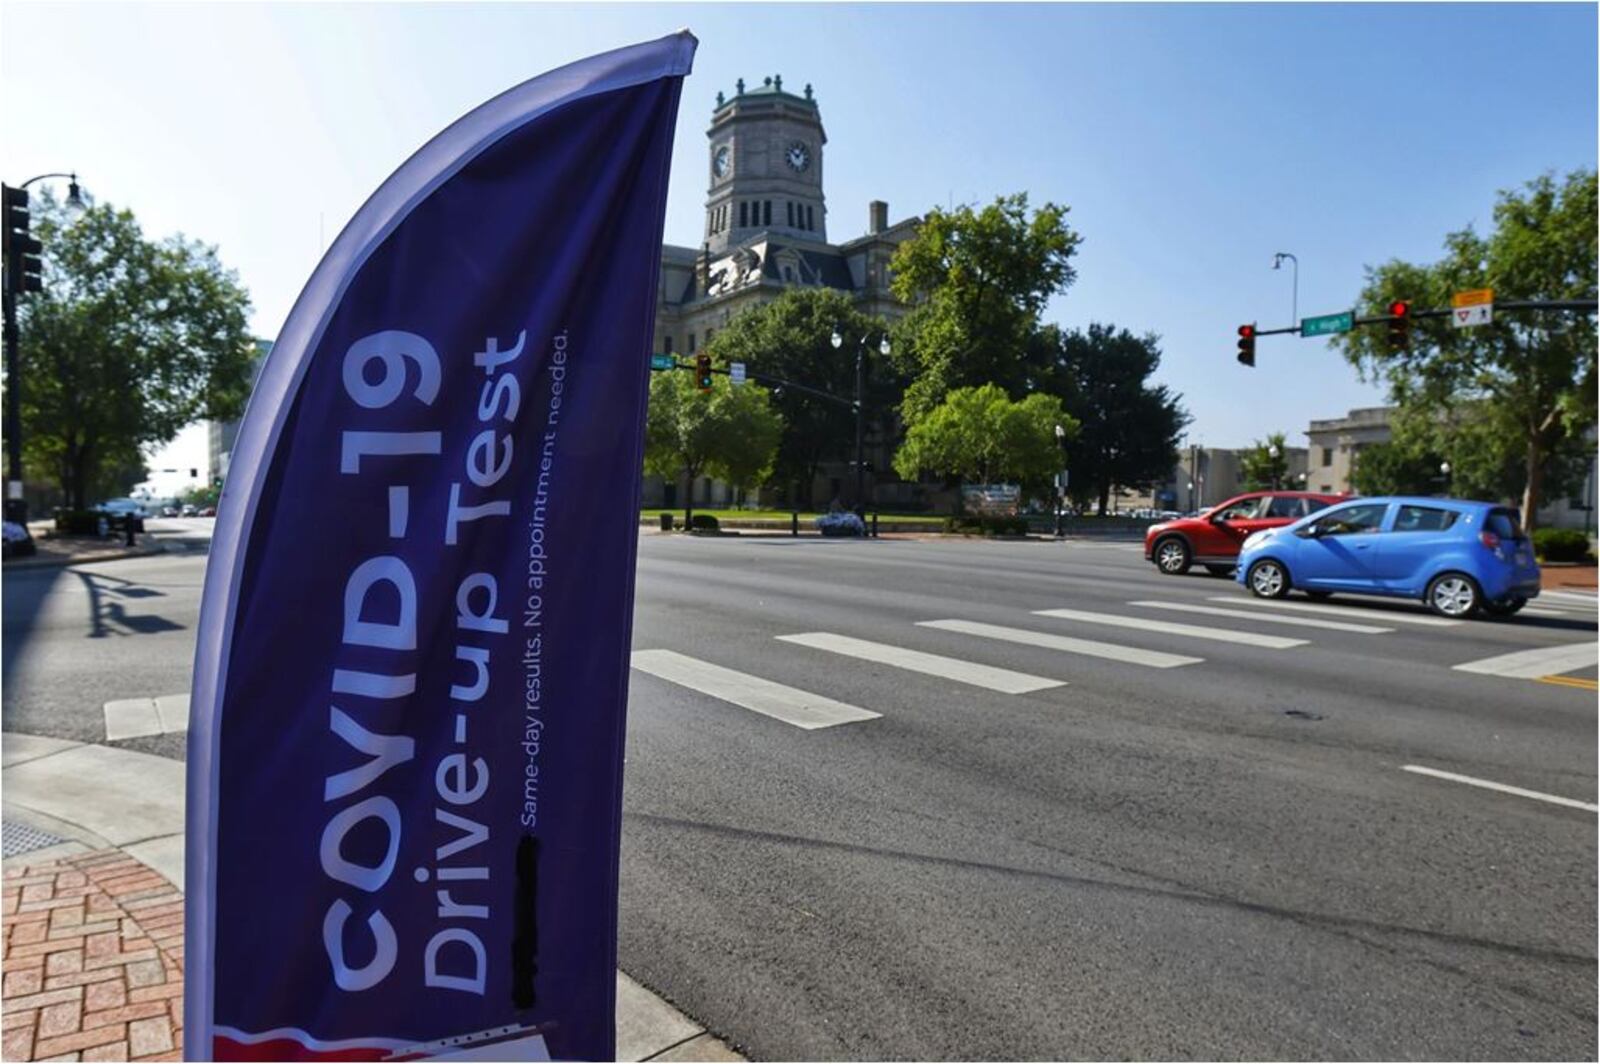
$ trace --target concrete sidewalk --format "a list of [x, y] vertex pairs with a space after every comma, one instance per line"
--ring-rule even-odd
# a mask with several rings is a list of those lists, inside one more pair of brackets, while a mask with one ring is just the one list
[[[160, 1060], [181, 1058], [184, 764], [125, 749], [12, 733], [0, 735], [6, 852], [4, 890], [4, 1060]], [[620, 1061], [738, 1061], [744, 1059], [701, 1026], [619, 971], [617, 975], [617, 1054]]]

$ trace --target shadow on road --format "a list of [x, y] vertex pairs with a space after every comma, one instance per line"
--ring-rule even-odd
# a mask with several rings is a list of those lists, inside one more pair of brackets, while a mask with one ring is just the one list
[[[30, 638], [39, 618], [44, 600], [48, 597], [65, 570], [57, 568], [8, 570], [3, 577], [3, 638], [0, 642], [0, 674], [9, 681], [19, 660], [27, 650]], [[10, 683], [6, 687], [9, 697]]]
[[74, 575], [82, 581], [88, 598], [90, 621], [89, 638], [102, 638], [112, 635], [149, 634], [182, 630], [183, 626], [158, 615], [150, 614], [129, 614], [121, 599], [140, 599], [165, 596], [164, 592], [122, 578], [99, 572], [74, 571]]

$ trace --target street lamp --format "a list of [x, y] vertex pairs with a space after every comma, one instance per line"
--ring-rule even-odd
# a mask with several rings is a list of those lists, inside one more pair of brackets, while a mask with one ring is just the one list
[[1450, 479], [1452, 467], [1448, 459], [1440, 462], [1439, 470], [1443, 479], [1444, 489], [1444, 494], [1449, 497], [1450, 491]]
[[1058, 500], [1056, 512], [1056, 537], [1061, 538], [1064, 534], [1064, 520], [1066, 484], [1065, 479], [1066, 470], [1065, 459], [1065, 451], [1067, 434], [1063, 426], [1059, 423], [1054, 426], [1054, 431], [1058, 447], [1063, 451], [1063, 469], [1057, 485]]
[[[16, 314], [16, 301], [22, 290], [18, 273], [22, 265], [12, 255], [14, 247], [8, 194], [6, 216], [4, 220], [7, 255], [3, 311], [6, 386], [5, 419], [6, 434], [7, 480], [4, 506], [6, 518], [26, 526], [27, 517], [22, 456], [21, 405], [21, 385]], [[87, 209], [74, 173], [53, 172], [32, 177], [15, 187], [23, 192], [32, 184], [42, 180], [65, 177], [70, 181], [65, 205], [69, 218], [74, 221]], [[18, 197], [25, 204], [26, 194]]]
[[1280, 480], [1277, 462], [1281, 452], [1275, 444], [1269, 445], [1268, 452], [1271, 466], [1272, 480], [1272, 487], [1274, 491], [1279, 490]]
[[1274, 255], [1273, 270], [1279, 270], [1284, 259], [1293, 262], [1292, 305], [1291, 325], [1297, 327], [1299, 322], [1297, 308], [1298, 278], [1298, 259], [1291, 253], [1279, 252]]
[[[854, 405], [856, 413], [855, 460], [855, 503], [858, 517], [865, 519], [863, 498], [864, 454], [864, 355], [868, 336], [864, 334], [859, 341], [855, 361], [856, 380]], [[836, 327], [830, 338], [830, 344], [837, 351], [843, 346], [844, 339]], [[879, 352], [886, 357], [890, 354], [891, 346], [886, 333], [880, 341]]]

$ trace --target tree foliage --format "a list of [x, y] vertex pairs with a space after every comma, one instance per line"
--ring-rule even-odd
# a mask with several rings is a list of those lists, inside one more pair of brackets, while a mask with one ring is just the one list
[[935, 208], [926, 215], [915, 237], [900, 246], [891, 262], [893, 294], [914, 308], [895, 328], [895, 358], [912, 379], [902, 401], [902, 416], [909, 426], [940, 404], [952, 389], [994, 383], [1016, 398], [1034, 390], [1050, 369], [1048, 345], [1039, 344], [1040, 316], [1051, 296], [1066, 290], [1077, 276], [1070, 262], [1082, 238], [1066, 224], [1067, 208], [1047, 202], [1030, 216], [1026, 193], [1001, 197], [979, 210], [966, 205], [947, 211]]
[[782, 430], [782, 420], [772, 408], [765, 390], [753, 384], [734, 385], [724, 376], [717, 376], [710, 392], [700, 392], [691, 373], [679, 371], [653, 373], [647, 417], [644, 464], [646, 472], [672, 481], [681, 477], [685, 483], [685, 522], [692, 517], [693, 480], [704, 474], [722, 479], [741, 490], [759, 483], [769, 475]]
[[1087, 329], [1056, 335], [1055, 379], [1066, 400], [1066, 409], [1083, 427], [1068, 447], [1069, 492], [1078, 503], [1096, 503], [1101, 514], [1107, 513], [1111, 491], [1120, 488], [1144, 489], [1164, 480], [1176, 464], [1178, 437], [1190, 420], [1179, 396], [1164, 386], [1147, 383], [1161, 361], [1159, 338], [1152, 334], [1137, 336], [1124, 329], [1093, 323]]
[[[1407, 441], [1392, 440], [1388, 442], [1366, 445], [1357, 452], [1350, 476], [1351, 489], [1362, 495], [1419, 495], [1440, 494], [1448, 482], [1440, 467], [1444, 459]], [[1451, 487], [1458, 491], [1466, 478], [1459, 474], [1451, 480]], [[1462, 494], [1476, 495], [1485, 493], [1469, 489]]]
[[982, 484], [1010, 482], [1038, 486], [1060, 468], [1061, 456], [1055, 428], [1060, 424], [1069, 437], [1077, 432], [1077, 423], [1053, 396], [1037, 393], [1013, 402], [997, 384], [986, 384], [980, 387], [953, 390], [943, 402], [911, 426], [894, 460], [895, 470], [907, 480], [926, 472]]
[[[1393, 423], [1412, 449], [1440, 454], [1496, 497], [1520, 495], [1524, 519], [1531, 525], [1542, 500], [1570, 484], [1574, 454], [1596, 417], [1596, 334], [1593, 316], [1571, 313], [1496, 310], [1493, 324], [1458, 330], [1446, 318], [1413, 321], [1408, 350], [1391, 349], [1382, 330], [1359, 329], [1338, 338], [1347, 358], [1367, 379], [1384, 381], [1398, 410]], [[1365, 313], [1381, 314], [1392, 300], [1406, 299], [1421, 307], [1448, 306], [1453, 291], [1492, 287], [1496, 301], [1596, 299], [1597, 269], [1597, 187], [1595, 171], [1577, 171], [1560, 181], [1547, 174], [1519, 189], [1502, 191], [1494, 208], [1494, 231], [1485, 238], [1469, 228], [1447, 235], [1444, 256], [1432, 265], [1394, 261], [1369, 269], [1358, 304]], [[1496, 470], [1511, 471], [1505, 483], [1490, 474]], [[1453, 476], [1453, 489], [1461, 493], [1462, 480]]]
[[1264, 490], [1276, 487], [1287, 487], [1288, 457], [1285, 432], [1270, 433], [1265, 440], [1258, 440], [1240, 455], [1240, 471], [1243, 487], [1247, 490]]
[[[749, 371], [793, 381], [850, 400], [855, 395], [855, 362], [858, 351], [864, 351], [865, 409], [869, 433], [881, 437], [895, 430], [894, 410], [905, 387], [905, 377], [878, 350], [887, 327], [881, 320], [861, 313], [847, 294], [830, 288], [790, 288], [774, 301], [744, 312], [716, 333], [706, 351], [721, 365], [742, 361]], [[775, 388], [770, 397], [784, 424], [771, 477], [778, 484], [799, 486], [801, 507], [813, 507], [812, 486], [822, 463], [853, 459], [855, 412], [850, 406], [815, 396], [797, 388]], [[836, 329], [844, 342], [836, 350], [830, 342]]]
[[146, 239], [132, 213], [105, 205], [92, 207], [73, 223], [49, 196], [35, 197], [34, 229], [44, 246], [44, 290], [20, 300], [19, 346], [24, 440], [29, 465], [52, 471], [71, 508], [84, 508], [93, 492], [127, 487], [105, 483], [110, 472], [139, 466], [141, 451], [170, 441], [184, 426], [200, 418], [232, 419], [240, 414], [248, 394], [254, 346], [247, 327], [249, 299], [233, 272], [223, 267], [214, 248], [177, 236], [155, 242]]

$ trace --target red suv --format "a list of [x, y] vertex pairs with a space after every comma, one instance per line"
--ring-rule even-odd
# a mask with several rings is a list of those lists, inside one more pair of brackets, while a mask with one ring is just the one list
[[1233, 571], [1243, 541], [1255, 531], [1283, 526], [1347, 498], [1344, 494], [1268, 491], [1237, 496], [1197, 515], [1152, 525], [1146, 530], [1145, 555], [1163, 574], [1178, 575], [1187, 572], [1192, 564], [1203, 564], [1212, 573], [1224, 575]]

